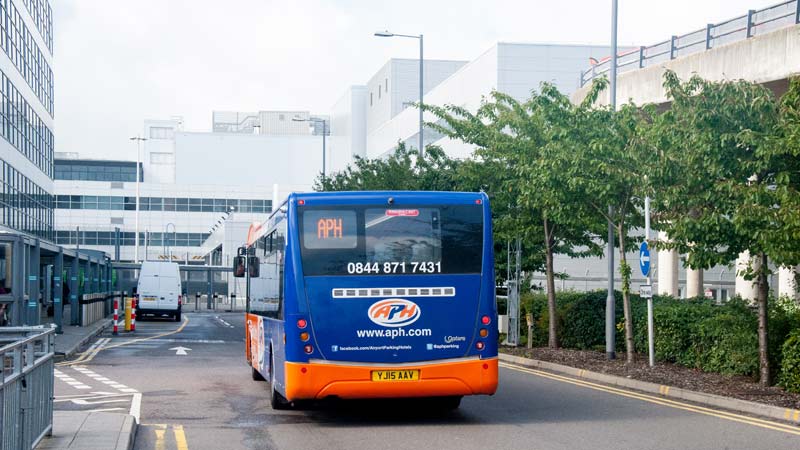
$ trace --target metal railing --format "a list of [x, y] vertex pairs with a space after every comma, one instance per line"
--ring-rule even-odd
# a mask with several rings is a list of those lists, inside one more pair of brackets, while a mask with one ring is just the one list
[[80, 326], [87, 326], [100, 320], [108, 316], [111, 311], [113, 298], [121, 296], [120, 292], [101, 293], [87, 294], [82, 295], [79, 301], [80, 309]]
[[53, 424], [54, 348], [55, 327], [38, 327], [5, 327], [0, 329], [0, 361], [2, 365], [0, 373], [0, 448], [13, 450], [34, 448], [45, 435], [51, 433]]
[[[700, 52], [767, 33], [785, 27], [800, 24], [800, 0], [791, 0], [770, 6], [760, 10], [750, 10], [744, 15], [716, 24], [709, 24], [704, 28], [681, 35], [677, 35], [659, 43], [619, 54], [617, 63], [618, 73], [642, 68], [654, 65], [680, 57]], [[581, 72], [581, 87], [610, 71], [611, 62], [610, 58], [602, 61]]]

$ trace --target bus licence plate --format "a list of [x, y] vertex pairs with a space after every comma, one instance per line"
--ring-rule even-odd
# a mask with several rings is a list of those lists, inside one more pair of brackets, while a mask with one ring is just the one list
[[371, 371], [372, 381], [414, 381], [419, 380], [419, 370], [387, 370], [383, 371]]

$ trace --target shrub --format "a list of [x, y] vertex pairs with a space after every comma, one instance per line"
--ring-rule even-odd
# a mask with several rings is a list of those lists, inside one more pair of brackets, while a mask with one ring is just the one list
[[[734, 299], [722, 305], [715, 304], [712, 300], [700, 298], [686, 300], [657, 295], [654, 299], [655, 356], [657, 360], [670, 362], [720, 373], [753, 376], [758, 375], [757, 313], [745, 301]], [[605, 315], [606, 291], [588, 292], [561, 291], [557, 293], [557, 319], [559, 323], [559, 343], [566, 348], [603, 350], [605, 345]], [[770, 301], [770, 353], [772, 368], [783, 379], [788, 370], [798, 372], [797, 365], [784, 370], [787, 359], [785, 345], [790, 331], [800, 329], [800, 312], [794, 302]], [[523, 335], [526, 335], [524, 313], [531, 312], [534, 322], [532, 339], [535, 346], [547, 345], [549, 319], [546, 294], [525, 292], [521, 296]], [[647, 302], [634, 293], [631, 297], [632, 316], [634, 323], [634, 345], [639, 353], [647, 353]], [[616, 324], [621, 325], [623, 320], [621, 292], [616, 292]], [[616, 350], [623, 353], [625, 346], [623, 328], [618, 325], [616, 335]], [[795, 348], [800, 346], [800, 338], [795, 338]]]
[[793, 392], [800, 393], [800, 329], [795, 329], [784, 343], [782, 347], [782, 363], [779, 375], [778, 384], [788, 391]]
[[[716, 372], [724, 374], [754, 376], [758, 374], [759, 367], [758, 352], [757, 321], [756, 315], [742, 302], [736, 300], [714, 311], [710, 316], [703, 319], [697, 324], [697, 331], [693, 337], [691, 350], [695, 359], [695, 366], [705, 371]], [[687, 363], [692, 355], [686, 355]]]

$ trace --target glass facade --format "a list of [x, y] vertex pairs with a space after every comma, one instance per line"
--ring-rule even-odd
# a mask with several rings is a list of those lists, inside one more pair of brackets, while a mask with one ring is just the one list
[[53, 116], [53, 72], [30, 31], [25, 24], [17, 8], [11, 0], [0, 0], [0, 47], [8, 56], [11, 61], [34, 92], [51, 117]]
[[54, 236], [53, 232], [54, 214], [53, 208], [54, 198], [49, 193], [26, 177], [12, 166], [1, 159], [2, 165], [0, 172], [0, 213], [3, 225], [45, 239], [53, 241]]
[[[64, 245], [75, 245], [77, 244], [91, 246], [106, 245], [111, 246], [115, 245], [115, 231], [101, 231], [81, 230], [79, 233], [74, 230], [59, 230], [55, 232], [55, 240], [57, 244]], [[174, 247], [199, 247], [209, 237], [210, 233], [149, 233], [148, 246], [160, 247], [167, 244]], [[120, 246], [135, 246], [135, 232], [126, 232], [120, 231]], [[141, 246], [145, 245], [146, 233], [140, 231], [139, 236]], [[80, 239], [78, 239], [78, 234], [80, 234]]]
[[48, 0], [24, 0], [23, 1], [37, 28], [51, 54], [53, 51], [53, 35], [52, 10]]
[[[128, 182], [136, 182], [136, 163], [125, 161], [98, 161], [76, 160], [60, 160], [55, 160], [55, 174], [54, 179], [59, 180], [107, 181]], [[143, 173], [141, 165], [140, 168], [140, 179], [143, 179]]]
[[[191, 212], [226, 212], [230, 211], [246, 213], [271, 213], [272, 200], [238, 199], [188, 198], [158, 197], [140, 197], [140, 211], [168, 211]], [[57, 195], [56, 200], [56, 208], [63, 209], [110, 210], [117, 210], [136, 211], [136, 197], [110, 196], [63, 195]]]
[[46, 125], [2, 71], [0, 71], [0, 100], [2, 104], [0, 108], [0, 135], [41, 170], [51, 178], [53, 177], [54, 145], [53, 133]]

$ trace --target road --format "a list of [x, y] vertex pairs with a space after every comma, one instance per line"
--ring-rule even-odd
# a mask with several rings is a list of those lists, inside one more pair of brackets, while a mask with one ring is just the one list
[[141, 417], [135, 448], [139, 450], [331, 449], [584, 449], [800, 449], [800, 428], [667, 401], [658, 397], [618, 390], [541, 372], [502, 366], [500, 388], [494, 397], [465, 398], [459, 410], [446, 413], [432, 411], [419, 403], [381, 401], [328, 403], [291, 411], [273, 411], [268, 403], [267, 383], [253, 381], [243, 358], [243, 314], [187, 313], [182, 324], [164, 320], [138, 321], [136, 337], [101, 335], [80, 363], [66, 362], [57, 368], [56, 409], [100, 409], [133, 412]]

